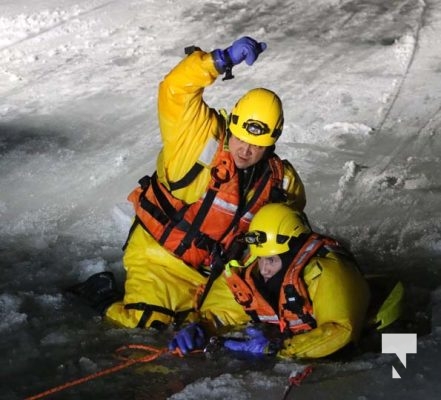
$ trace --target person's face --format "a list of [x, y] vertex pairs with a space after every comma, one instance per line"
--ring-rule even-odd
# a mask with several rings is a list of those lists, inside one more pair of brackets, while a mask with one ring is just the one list
[[274, 276], [278, 272], [282, 269], [282, 261], [279, 255], [275, 255], [267, 257], [258, 257], [258, 264], [259, 270], [265, 282]]
[[250, 144], [243, 141], [231, 134], [229, 141], [229, 149], [234, 161], [237, 168], [241, 169], [245, 169], [257, 163], [262, 159], [267, 148], [265, 147]]

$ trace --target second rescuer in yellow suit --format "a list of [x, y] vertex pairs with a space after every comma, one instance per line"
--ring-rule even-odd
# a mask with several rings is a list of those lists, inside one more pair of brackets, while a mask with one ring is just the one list
[[[247, 236], [251, 256], [255, 259], [243, 274], [229, 273], [228, 281], [239, 302], [242, 301], [235, 283], [244, 285], [241, 295], [247, 293], [249, 297], [253, 298], [253, 302], [242, 302], [254, 322], [263, 322], [277, 325], [286, 338], [276, 350], [281, 357], [316, 358], [327, 356], [341, 349], [351, 342], [357, 342], [364, 326], [370, 298], [369, 288], [356, 263], [353, 255], [335, 240], [312, 231], [302, 213], [293, 210], [282, 204], [268, 204], [260, 209], [251, 222]], [[257, 336], [248, 343], [228, 341], [223, 345], [231, 350], [254, 351], [269, 351], [271, 346], [265, 348], [265, 338], [257, 331]]]
[[305, 205], [305, 196], [302, 182], [290, 163], [274, 155], [274, 145], [281, 133], [283, 125], [283, 111], [281, 101], [274, 92], [261, 88], [253, 89], [242, 97], [228, 116], [209, 107], [203, 100], [204, 88], [210, 85], [224, 72], [231, 73], [231, 67], [245, 60], [250, 66], [267, 46], [247, 36], [236, 41], [225, 50], [215, 50], [210, 53], [197, 49], [180, 62], [162, 81], [159, 88], [158, 106], [159, 122], [163, 145], [157, 160], [156, 173], [140, 180], [140, 186], [129, 195], [137, 214], [126, 247], [123, 261], [126, 271], [125, 294], [123, 300], [112, 304], [106, 311], [107, 318], [125, 327], [163, 327], [171, 323], [205, 319], [217, 326], [245, 323], [249, 318], [241, 306], [235, 302], [223, 276], [216, 278], [199, 310], [195, 311], [197, 292], [202, 290], [207, 281], [210, 259], [216, 248], [228, 253], [236, 235], [246, 231], [253, 215], [260, 207], [269, 202], [283, 202], [302, 211]]
[[[327, 356], [358, 340], [365, 323], [370, 297], [369, 287], [358, 268], [352, 255], [335, 240], [312, 231], [303, 213], [294, 210], [283, 204], [274, 203], [263, 206], [255, 215], [244, 238], [249, 245], [250, 257], [244, 266], [232, 261], [226, 266], [225, 276], [237, 302], [243, 306], [253, 324], [246, 327], [246, 337], [239, 339], [235, 337], [225, 338], [221, 344], [229, 350], [259, 354], [277, 355], [285, 358], [318, 358]], [[169, 343], [169, 350], [180, 349], [184, 354], [197, 348], [203, 348], [207, 343], [207, 331], [195, 321], [181, 329]], [[268, 330], [269, 326], [276, 327], [279, 333], [275, 335]]]

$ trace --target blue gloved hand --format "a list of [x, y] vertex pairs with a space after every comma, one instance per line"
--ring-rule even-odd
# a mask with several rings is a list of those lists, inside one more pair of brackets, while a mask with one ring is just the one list
[[247, 352], [255, 354], [269, 354], [273, 352], [270, 349], [270, 340], [265, 337], [263, 332], [259, 329], [255, 327], [251, 326], [246, 328], [246, 333], [250, 338], [246, 340], [239, 340], [229, 339], [224, 342], [224, 347], [230, 350], [234, 351]]
[[192, 323], [187, 326], [176, 333], [175, 337], [171, 340], [168, 347], [170, 351], [174, 351], [178, 348], [184, 355], [196, 349], [200, 349], [204, 347], [205, 343], [205, 334], [201, 326], [197, 323]]
[[257, 59], [259, 54], [265, 50], [267, 46], [265, 42], [258, 42], [253, 38], [245, 36], [237, 40], [229, 47], [224, 50], [217, 49], [212, 52], [213, 57], [216, 69], [221, 73], [224, 73], [228, 67], [230, 68], [235, 65], [239, 64], [244, 60], [248, 65], [252, 65]]

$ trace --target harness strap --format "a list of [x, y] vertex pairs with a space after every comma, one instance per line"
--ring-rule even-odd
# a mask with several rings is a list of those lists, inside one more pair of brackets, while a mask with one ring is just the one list
[[130, 239], [135, 229], [140, 222], [139, 218], [136, 215], [134, 219], [134, 220], [129, 230], [129, 232], [126, 240], [123, 246], [122, 245], [122, 250], [125, 251], [128, 245]]
[[[156, 173], [151, 177], [147, 175], [140, 179], [139, 183], [142, 189], [143, 189], [139, 196], [139, 200], [141, 207], [149, 213], [158, 221], [162, 224], [166, 224], [170, 219], [169, 215], [173, 215], [171, 212], [172, 207], [158, 186]], [[161, 209], [146, 198], [145, 194], [148, 189], [151, 185], [160, 204], [164, 203], [163, 210], [164, 208], [165, 214]]]
[[168, 216], [163, 213], [158, 207], [147, 199], [145, 195], [151, 184], [154, 190], [155, 188], [155, 195], [161, 197], [164, 203], [168, 203], [167, 200], [159, 188], [157, 184], [157, 176], [156, 171], [152, 176], [146, 175], [139, 180], [138, 182], [142, 190], [139, 195], [138, 200], [142, 207], [144, 209], [150, 213], [153, 217], [163, 224], [167, 223]]
[[153, 312], [158, 312], [166, 315], [171, 317], [175, 320], [175, 324], [179, 325], [183, 322], [185, 318], [193, 309], [186, 310], [178, 312], [173, 311], [167, 308], [161, 306], [155, 305], [154, 305], [141, 302], [137, 303], [129, 303], [124, 306], [125, 309], [130, 310], [130, 309], [144, 311], [137, 325], [137, 328], [145, 328], [146, 324], [148, 320], [151, 316]]
[[305, 301], [302, 297], [298, 292], [294, 285], [286, 285], [284, 289], [285, 297], [287, 301], [284, 305], [284, 308], [289, 310], [297, 314], [302, 321], [313, 329], [317, 327], [317, 323], [310, 313], [305, 313], [303, 310], [303, 306]]
[[158, 181], [156, 172], [155, 172], [152, 178], [151, 182], [153, 191], [154, 191], [155, 196], [169, 220], [173, 220], [177, 211], [173, 206], [168, 200], [161, 189]]
[[203, 222], [213, 202], [221, 183], [216, 181], [214, 188], [210, 188], [207, 192], [197, 213], [192, 224], [181, 242], [175, 250], [174, 253], [179, 256], [182, 256], [186, 250], [190, 247], [193, 240], [197, 235], [199, 233], [199, 229]]
[[[312, 233], [300, 249], [292, 262], [293, 267], [290, 272], [289, 282], [294, 282], [298, 281], [300, 273], [314, 255], [316, 255], [319, 250], [327, 241], [327, 240], [316, 233]], [[317, 326], [316, 322], [312, 315], [308, 312], [304, 312], [303, 308], [306, 298], [307, 300], [306, 293], [299, 293], [294, 285], [286, 285], [285, 290], [285, 297], [287, 302], [283, 306], [284, 308], [296, 313], [303, 322], [313, 328]]]
[[179, 227], [181, 230], [186, 231], [189, 229], [190, 225], [183, 217], [189, 206], [185, 205], [180, 210], [176, 212], [170, 222], [170, 223], [163, 225], [166, 225], [164, 231], [158, 241], [161, 245], [163, 245], [172, 231], [175, 227]]
[[255, 310], [245, 310], [245, 311], [250, 317], [254, 323], [260, 323], [262, 322], [258, 315], [257, 311]]
[[151, 182], [151, 177], [149, 175], [145, 175], [145, 176], [140, 179], [139, 179], [138, 183], [144, 191], [145, 190], [149, 187], [149, 186]]
[[170, 191], [174, 191], [185, 187], [190, 185], [196, 178], [204, 168], [204, 166], [203, 165], [199, 163], [195, 163], [192, 167], [186, 174], [184, 177], [177, 181], [171, 182], [173, 181], [168, 181], [168, 183], [170, 187]]
[[[189, 205], [182, 207], [178, 212], [167, 198], [163, 191], [159, 182], [158, 181], [156, 171], [151, 178], [147, 176], [138, 181], [143, 189], [139, 199], [141, 207], [149, 213], [154, 218], [166, 227], [158, 241], [162, 246], [175, 226], [179, 226], [179, 224], [185, 224], [186, 221], [181, 218], [185, 213]], [[145, 193], [150, 185], [158, 202], [161, 206], [159, 207], [146, 198]], [[188, 230], [186, 226], [183, 230]]]

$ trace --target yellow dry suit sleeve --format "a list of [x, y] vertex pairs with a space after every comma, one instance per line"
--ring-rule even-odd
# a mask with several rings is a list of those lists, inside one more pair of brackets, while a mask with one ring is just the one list
[[[223, 134], [223, 120], [216, 111], [208, 106], [203, 99], [203, 92], [205, 87], [211, 85], [219, 75], [215, 67], [211, 54], [201, 51], [196, 51], [185, 58], [165, 76], [159, 87], [158, 104], [159, 123], [163, 146], [157, 161], [157, 171], [159, 180], [167, 186], [167, 182], [175, 182], [180, 180], [198, 160], [208, 167], [212, 159], [204, 159], [201, 152], [208, 147], [217, 149], [217, 141]], [[191, 186], [174, 191], [174, 196], [190, 203], [196, 201], [205, 190], [210, 176], [210, 168], [205, 168]]]
[[351, 341], [357, 340], [363, 325], [369, 301], [369, 290], [366, 282], [357, 268], [351, 261], [332, 255], [322, 258], [315, 257], [308, 265], [305, 270], [304, 277], [313, 306], [314, 316], [317, 322], [317, 328], [305, 333], [296, 335], [284, 341], [284, 348], [278, 353], [282, 357], [317, 358], [329, 355], [342, 348]]
[[288, 195], [287, 204], [291, 207], [297, 210], [303, 211], [305, 207], [306, 203], [306, 198], [304, 186], [298, 174], [292, 165], [288, 160], [283, 160], [284, 168], [284, 174], [283, 187], [287, 192]]

